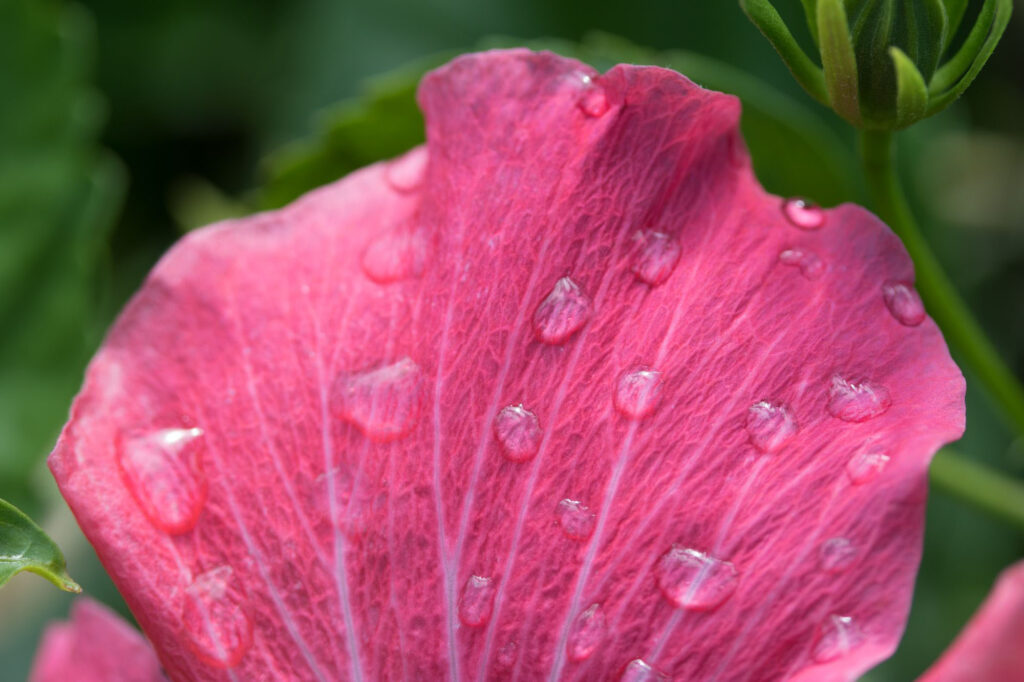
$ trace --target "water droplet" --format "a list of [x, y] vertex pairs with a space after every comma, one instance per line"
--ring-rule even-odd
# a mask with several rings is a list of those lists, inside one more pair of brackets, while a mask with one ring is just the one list
[[824, 263], [817, 254], [807, 249], [801, 248], [793, 248], [782, 251], [779, 255], [780, 262], [786, 265], [798, 267], [802, 275], [809, 280], [818, 280], [824, 273], [826, 268]]
[[833, 574], [841, 573], [851, 566], [857, 555], [857, 550], [848, 539], [841, 537], [834, 537], [823, 543], [819, 549], [819, 564], [824, 571]]
[[823, 209], [806, 199], [799, 197], [785, 199], [782, 206], [783, 213], [792, 225], [805, 230], [815, 230], [821, 228], [825, 223], [826, 215]]
[[459, 618], [462, 623], [468, 626], [475, 627], [485, 624], [490, 617], [493, 605], [494, 594], [496, 587], [491, 578], [472, 575], [466, 582], [459, 604]]
[[627, 418], [639, 420], [649, 416], [657, 406], [662, 393], [661, 372], [643, 367], [639, 367], [627, 371], [620, 376], [614, 397], [614, 404], [617, 410]]
[[912, 327], [921, 324], [927, 315], [920, 297], [911, 284], [905, 282], [889, 281], [883, 284], [882, 288], [884, 301], [890, 312], [897, 321], [903, 325]]
[[198, 428], [172, 428], [139, 435], [128, 435], [121, 438], [118, 461], [123, 480], [144, 515], [157, 528], [171, 534], [185, 533], [196, 525], [207, 495], [207, 481], [202, 471], [203, 431]]
[[371, 241], [362, 255], [362, 268], [367, 277], [380, 284], [386, 284], [422, 275], [426, 265], [428, 250], [428, 241], [425, 231], [418, 227], [401, 227], [381, 234]]
[[583, 541], [589, 538], [593, 532], [596, 518], [595, 514], [580, 502], [572, 499], [563, 499], [558, 504], [556, 511], [561, 528], [564, 534], [571, 539]]
[[540, 341], [549, 344], [560, 344], [566, 341], [584, 325], [590, 314], [590, 301], [575, 282], [567, 276], [557, 281], [549, 295], [540, 303], [534, 314], [533, 321], [535, 334]]
[[658, 671], [643, 660], [638, 658], [631, 661], [627, 664], [620, 678], [620, 682], [660, 682], [667, 680], [667, 676]]
[[827, 410], [832, 416], [848, 422], [863, 422], [878, 416], [887, 411], [891, 405], [891, 399], [887, 389], [882, 386], [866, 382], [856, 383], [837, 375], [832, 378], [827, 406]]
[[661, 557], [656, 567], [656, 577], [658, 585], [665, 597], [677, 607], [698, 611], [708, 611], [717, 608], [731, 596], [737, 587], [739, 576], [738, 572], [731, 562], [720, 560], [693, 549], [677, 547], [673, 548]]
[[389, 162], [385, 168], [385, 179], [392, 188], [401, 193], [409, 193], [414, 191], [422, 185], [424, 178], [428, 156], [426, 150], [422, 148], [417, 148]]
[[812, 658], [819, 663], [826, 663], [840, 658], [858, 646], [863, 640], [863, 636], [851, 617], [845, 616], [831, 615], [822, 627], [819, 637], [812, 650]]
[[678, 242], [671, 235], [651, 230], [637, 231], [634, 237], [634, 249], [631, 270], [637, 278], [651, 286], [656, 286], [666, 281], [676, 266], [680, 257], [681, 250]]
[[232, 582], [232, 569], [228, 566], [221, 566], [199, 575], [185, 591], [182, 619], [191, 647], [198, 656], [207, 663], [219, 668], [229, 668], [239, 663], [253, 642], [253, 627], [244, 607], [244, 599]]
[[605, 617], [598, 604], [594, 604], [578, 615], [570, 632], [567, 646], [569, 658], [574, 661], [581, 661], [586, 659], [593, 653], [604, 638], [606, 624]]
[[610, 106], [604, 89], [598, 84], [594, 82], [593, 78], [584, 74], [581, 78], [583, 85], [583, 90], [578, 101], [578, 105], [582, 112], [590, 117], [595, 118], [603, 116], [608, 110]]
[[334, 389], [335, 409], [340, 418], [356, 426], [371, 440], [377, 442], [389, 442], [407, 435], [413, 428], [419, 415], [422, 377], [419, 366], [408, 357], [394, 363], [365, 371], [341, 374], [335, 381]]
[[515, 641], [510, 641], [498, 650], [497, 657], [497, 663], [504, 668], [509, 668], [513, 666], [518, 656], [518, 646]]
[[889, 461], [889, 457], [885, 454], [869, 452], [864, 452], [853, 455], [847, 464], [846, 471], [848, 476], [854, 485], [862, 485], [872, 480], [881, 473]]
[[508, 405], [501, 410], [495, 418], [493, 425], [495, 435], [506, 458], [514, 462], [522, 462], [533, 458], [539, 448], [543, 434], [536, 415], [532, 412], [526, 409], [521, 405]]
[[791, 440], [798, 430], [797, 423], [785, 406], [779, 403], [773, 403], [766, 401], [760, 401], [749, 408], [747, 416], [746, 425], [750, 441], [756, 448], [766, 453], [775, 453]]

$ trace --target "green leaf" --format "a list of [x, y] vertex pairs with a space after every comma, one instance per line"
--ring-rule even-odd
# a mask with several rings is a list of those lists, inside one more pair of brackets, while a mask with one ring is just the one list
[[956, 55], [940, 68], [935, 74], [929, 86], [932, 102], [928, 111], [928, 116], [939, 112], [958, 98], [967, 88], [981, 70], [999, 42], [1012, 14], [1012, 0], [986, 0], [970, 33]]
[[946, 34], [944, 40], [944, 49], [947, 48], [957, 32], [968, 4], [968, 0], [942, 0], [946, 11], [947, 19], [947, 25]]
[[81, 592], [81, 587], [67, 574], [64, 557], [57, 545], [27, 516], [12, 505], [0, 498], [0, 588], [16, 573], [27, 571], [38, 574], [63, 590], [76, 593]]
[[922, 75], [913, 62], [903, 51], [896, 47], [891, 47], [890, 54], [896, 71], [897, 91], [897, 99], [896, 106], [898, 127], [905, 127], [919, 120], [925, 116], [928, 102], [928, 90]]
[[799, 46], [786, 25], [772, 4], [766, 0], [740, 0], [741, 7], [748, 17], [769, 41], [779, 54], [800, 85], [815, 99], [824, 104], [829, 104], [822, 71], [806, 54]]
[[818, 43], [817, 7], [817, 0], [801, 0], [809, 29], [816, 46]]
[[831, 105], [838, 114], [854, 125], [859, 125], [861, 121], [859, 105], [857, 64], [852, 44], [846, 15], [842, 0], [819, 0], [817, 10], [818, 34], [827, 91]]

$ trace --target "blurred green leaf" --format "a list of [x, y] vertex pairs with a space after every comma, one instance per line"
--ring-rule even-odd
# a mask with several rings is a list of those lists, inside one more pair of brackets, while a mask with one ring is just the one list
[[64, 557], [57, 545], [27, 516], [12, 505], [0, 499], [0, 588], [16, 573], [27, 571], [40, 575], [61, 589], [76, 593], [81, 592], [80, 586], [67, 574]]
[[29, 471], [51, 448], [86, 361], [103, 325], [98, 316], [96, 273], [125, 183], [120, 165], [97, 147], [98, 128], [104, 116], [101, 101], [87, 83], [93, 44], [92, 24], [77, 7], [44, 1], [8, 0], [0, 4], [0, 323], [5, 332], [0, 338], [0, 438], [7, 454], [0, 459], [0, 494], [31, 505], [25, 482]]
[[897, 87], [896, 109], [897, 115], [897, 122], [900, 127], [905, 127], [924, 117], [928, 101], [928, 93], [924, 78], [911, 59], [901, 50], [897, 47], [890, 47], [890, 54], [895, 67]]

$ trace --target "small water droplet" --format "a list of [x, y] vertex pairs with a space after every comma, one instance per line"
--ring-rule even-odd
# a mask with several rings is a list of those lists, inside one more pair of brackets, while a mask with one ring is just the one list
[[747, 416], [746, 425], [750, 441], [756, 448], [766, 453], [774, 453], [788, 443], [796, 433], [798, 429], [797, 423], [785, 406], [779, 403], [760, 401], [749, 408]]
[[533, 458], [538, 451], [543, 434], [536, 415], [521, 404], [505, 406], [496, 416], [493, 424], [495, 436], [499, 443], [506, 458], [514, 462], [522, 462]]
[[572, 499], [564, 499], [559, 502], [556, 511], [561, 529], [568, 538], [581, 541], [586, 540], [590, 537], [594, 530], [596, 515], [580, 502]]
[[416, 363], [406, 357], [394, 363], [368, 370], [338, 375], [334, 385], [334, 403], [336, 412], [340, 418], [356, 426], [371, 440], [377, 442], [389, 442], [407, 435], [415, 425], [419, 415], [422, 377], [420, 369]]
[[872, 452], [864, 452], [853, 455], [846, 465], [846, 473], [854, 485], [862, 485], [869, 482], [879, 475], [886, 466], [889, 460], [888, 455]]
[[829, 391], [827, 410], [832, 416], [848, 422], [863, 422], [885, 413], [891, 405], [891, 400], [888, 390], [882, 386], [873, 384], [869, 382], [854, 382], [835, 374], [832, 379]]
[[636, 420], [642, 419], [650, 415], [658, 405], [662, 392], [661, 375], [659, 371], [643, 367], [638, 367], [627, 371], [620, 376], [614, 397], [614, 406], [625, 417]]
[[863, 636], [851, 617], [845, 616], [831, 615], [823, 625], [818, 639], [812, 650], [812, 658], [819, 663], [825, 663], [838, 659], [857, 647], [863, 640]]
[[604, 115], [610, 107], [605, 90], [588, 75], [582, 75], [581, 80], [583, 86], [581, 95], [578, 101], [578, 105], [582, 112], [586, 115], [593, 118], [598, 118]]
[[799, 197], [785, 199], [782, 205], [783, 213], [792, 225], [805, 230], [815, 230], [820, 228], [825, 224], [826, 214], [822, 208], [806, 199]]
[[207, 496], [207, 482], [202, 470], [203, 432], [200, 428], [169, 428], [146, 434], [128, 435], [121, 438], [118, 461], [121, 474], [127, 488], [145, 516], [156, 528], [171, 534], [182, 534], [195, 527]]
[[472, 575], [465, 584], [459, 604], [459, 619], [464, 625], [475, 627], [485, 624], [490, 617], [492, 611], [494, 595], [496, 587], [492, 578]]
[[638, 658], [631, 661], [627, 664], [620, 678], [620, 682], [662, 682], [667, 679], [667, 676], [653, 668], [652, 666], [643, 660]]
[[244, 606], [244, 599], [232, 582], [232, 569], [228, 566], [221, 566], [199, 575], [185, 591], [182, 620], [191, 647], [200, 659], [213, 666], [220, 668], [229, 668], [239, 663], [253, 642], [253, 626]]
[[566, 341], [584, 325], [590, 316], [590, 301], [575, 282], [567, 276], [557, 281], [550, 293], [538, 306], [533, 317], [534, 331], [539, 340], [548, 344], [560, 344]]
[[422, 148], [417, 148], [389, 162], [385, 168], [385, 179], [392, 188], [401, 193], [409, 193], [414, 191], [422, 185], [424, 178], [428, 156], [426, 150]]
[[786, 265], [798, 267], [802, 275], [809, 280], [818, 280], [824, 273], [826, 268], [824, 263], [819, 256], [812, 251], [804, 248], [793, 248], [782, 251], [779, 255], [780, 262]]
[[501, 667], [508, 668], [512, 667], [516, 661], [518, 656], [518, 646], [515, 641], [510, 641], [498, 650], [497, 657], [497, 662]]
[[658, 585], [665, 597], [677, 607], [698, 611], [707, 611], [715, 609], [727, 600], [734, 592], [738, 584], [739, 574], [733, 563], [715, 558], [694, 549], [675, 546], [661, 557], [656, 567], [656, 577]]
[[368, 278], [380, 284], [386, 284], [406, 279], [419, 277], [425, 269], [428, 252], [428, 241], [425, 231], [418, 227], [400, 227], [384, 233], [372, 240], [363, 253], [361, 262], [363, 270]]
[[819, 549], [819, 564], [824, 571], [833, 574], [841, 573], [851, 566], [857, 555], [857, 551], [851, 541], [842, 537], [834, 537], [823, 543]]
[[567, 647], [570, 660], [577, 661], [585, 660], [593, 653], [604, 638], [606, 624], [605, 617], [598, 604], [594, 604], [578, 615], [570, 632]]
[[681, 250], [678, 242], [671, 235], [651, 230], [637, 231], [634, 237], [634, 247], [631, 270], [637, 278], [651, 286], [656, 286], [667, 280], [676, 266], [680, 257]]
[[884, 301], [892, 316], [902, 325], [912, 327], [921, 324], [926, 317], [926, 312], [920, 297], [911, 284], [905, 282], [889, 281], [883, 284], [882, 288]]

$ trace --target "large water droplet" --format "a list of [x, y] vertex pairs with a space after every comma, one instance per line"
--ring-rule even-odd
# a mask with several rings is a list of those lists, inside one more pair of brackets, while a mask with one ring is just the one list
[[459, 604], [459, 619], [464, 625], [475, 627], [485, 624], [490, 618], [496, 586], [491, 578], [472, 575], [465, 584]]
[[863, 636], [851, 617], [845, 616], [831, 615], [823, 625], [818, 639], [812, 650], [812, 658], [819, 663], [826, 663], [840, 658], [858, 646], [863, 640]]
[[202, 470], [203, 432], [198, 428], [170, 428], [145, 434], [127, 435], [121, 438], [118, 459], [120, 471], [127, 488], [145, 516], [154, 526], [170, 534], [179, 534], [189, 531], [196, 525], [207, 495], [207, 482]]
[[606, 625], [605, 617], [598, 604], [594, 604], [578, 615], [570, 632], [567, 645], [569, 658], [574, 661], [581, 661], [586, 659], [593, 653], [604, 638]]
[[531, 459], [537, 453], [543, 434], [536, 415], [532, 412], [526, 409], [521, 405], [508, 405], [498, 413], [493, 423], [494, 433], [506, 458], [514, 462], [522, 462]]
[[678, 547], [674, 547], [661, 557], [656, 567], [656, 580], [664, 596], [677, 607], [698, 611], [706, 611], [715, 609], [727, 600], [734, 592], [740, 576], [733, 563], [715, 558], [694, 549]]
[[533, 320], [535, 334], [540, 341], [550, 344], [561, 344], [578, 331], [586, 322], [590, 314], [590, 301], [575, 282], [567, 276], [557, 281], [552, 290], [536, 309]]
[[791, 440], [798, 430], [797, 423], [785, 406], [779, 403], [773, 403], [766, 401], [760, 401], [749, 408], [747, 416], [746, 425], [750, 441], [756, 448], [766, 453], [775, 453]]
[[801, 197], [794, 197], [784, 201], [782, 207], [783, 213], [792, 225], [805, 230], [815, 230], [820, 228], [824, 225], [826, 218], [824, 210], [815, 204]]
[[182, 621], [191, 647], [198, 656], [207, 663], [219, 668], [229, 668], [239, 663], [253, 642], [253, 627], [244, 605], [244, 599], [236, 586], [232, 584], [232, 569], [228, 566], [221, 566], [199, 575], [185, 591]]
[[589, 76], [585, 75], [581, 78], [583, 85], [582, 92], [578, 101], [579, 108], [589, 117], [596, 118], [603, 116], [608, 110], [610, 106], [604, 89]]
[[643, 660], [638, 658], [631, 661], [627, 664], [620, 678], [620, 682], [662, 682], [667, 679], [667, 676], [653, 668], [652, 666]]
[[571, 539], [583, 541], [589, 538], [593, 532], [596, 518], [594, 513], [580, 502], [572, 499], [563, 499], [558, 504], [556, 511], [561, 529], [565, 535]]
[[370, 242], [363, 254], [361, 263], [364, 273], [372, 280], [381, 284], [386, 284], [420, 276], [425, 269], [428, 253], [428, 242], [426, 232], [420, 227], [401, 227], [381, 234]]
[[825, 273], [825, 264], [817, 254], [805, 248], [792, 248], [782, 251], [779, 255], [779, 261], [786, 265], [798, 267], [802, 275], [809, 280], [817, 280]]
[[916, 326], [922, 323], [926, 317], [926, 312], [920, 297], [911, 284], [905, 282], [887, 281], [882, 286], [883, 297], [886, 305], [890, 312], [897, 321], [906, 326]]
[[370, 439], [376, 442], [389, 442], [407, 435], [413, 428], [419, 415], [421, 399], [421, 371], [417, 364], [407, 357], [396, 362], [373, 369], [352, 373], [343, 373], [336, 379], [334, 387], [334, 403], [336, 412], [340, 418], [356, 426]]
[[873, 452], [863, 452], [853, 455], [846, 465], [846, 473], [854, 485], [862, 485], [869, 482], [879, 475], [888, 463], [889, 457], [884, 454]]
[[656, 286], [667, 280], [676, 266], [680, 257], [680, 245], [671, 235], [651, 230], [637, 231], [634, 237], [634, 249], [631, 266], [631, 270], [637, 278], [651, 286]]
[[392, 188], [401, 193], [411, 193], [420, 187], [424, 179], [428, 155], [425, 149], [420, 148], [409, 152], [389, 162], [385, 168], [385, 179]]
[[832, 378], [827, 406], [827, 411], [833, 416], [848, 422], [863, 422], [878, 416], [887, 411], [891, 404], [891, 399], [888, 391], [885, 387], [867, 382], [854, 382], [837, 375]]
[[625, 417], [636, 420], [642, 419], [650, 415], [658, 405], [662, 393], [661, 372], [645, 367], [638, 367], [627, 371], [621, 375], [618, 381], [614, 398], [614, 406]]
[[819, 564], [824, 571], [834, 574], [841, 573], [851, 566], [857, 555], [857, 551], [853, 544], [848, 539], [841, 537], [834, 537], [823, 543], [819, 549]]

